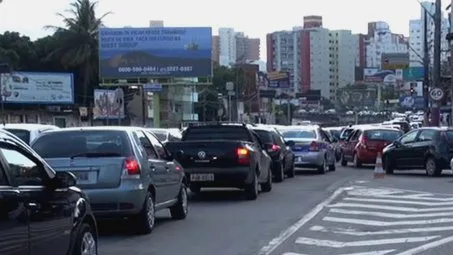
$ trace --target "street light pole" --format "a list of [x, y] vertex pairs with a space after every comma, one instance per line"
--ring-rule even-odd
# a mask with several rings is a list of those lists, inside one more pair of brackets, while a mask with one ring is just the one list
[[[441, 58], [440, 60], [441, 54], [441, 27], [442, 19], [441, 14], [441, 0], [436, 0], [435, 4], [434, 25], [434, 53], [433, 60], [434, 58], [433, 69], [433, 87], [440, 88], [441, 86]], [[440, 122], [440, 101], [433, 101], [432, 104], [431, 118], [431, 122], [432, 126], [439, 126]]]
[[423, 92], [425, 106], [424, 121], [424, 125], [428, 125], [429, 121], [429, 73], [430, 59], [429, 52], [428, 37], [427, 32], [428, 34], [428, 28], [427, 30], [428, 23], [427, 19], [428, 15], [428, 11], [424, 8], [424, 30], [423, 28], [424, 34], [424, 52], [422, 60], [423, 60], [424, 73]]

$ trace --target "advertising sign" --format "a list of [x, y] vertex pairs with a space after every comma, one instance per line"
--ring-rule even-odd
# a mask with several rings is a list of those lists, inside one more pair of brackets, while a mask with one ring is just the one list
[[99, 34], [99, 63], [100, 77], [105, 78], [126, 78], [149, 77], [195, 77], [212, 76], [212, 28], [208, 27], [157, 27], [153, 28], [101, 28]]
[[377, 100], [377, 89], [371, 87], [369, 88], [343, 88], [337, 90], [337, 100], [340, 105], [344, 107], [373, 107]]
[[381, 59], [382, 63], [381, 62], [382, 69], [390, 70], [401, 69], [405, 69], [409, 68], [409, 54], [407, 53], [382, 53]]
[[269, 82], [269, 88], [275, 88], [286, 89], [290, 88], [290, 74], [289, 72], [279, 71], [274, 71], [276, 72], [271, 72], [267, 74], [267, 75]]
[[400, 106], [406, 109], [420, 108], [424, 108], [425, 104], [425, 100], [423, 96], [404, 96], [400, 97]]
[[73, 74], [69, 73], [50, 73], [28, 72], [16, 72], [11, 74], [3, 74], [1, 77], [1, 94], [5, 103], [15, 103], [38, 104], [74, 104], [74, 87]]
[[410, 67], [410, 68], [403, 70], [403, 77], [404, 81], [416, 81], [423, 80], [424, 78], [424, 67]]
[[93, 115], [93, 119], [123, 119], [125, 114], [124, 113], [124, 94], [122, 89], [120, 88], [114, 90], [98, 89], [94, 90], [94, 100]]
[[365, 82], [386, 83], [395, 83], [398, 81], [402, 81], [403, 79], [403, 71], [402, 69], [392, 70], [381, 70], [377, 68], [364, 68], [364, 73], [363, 78]]

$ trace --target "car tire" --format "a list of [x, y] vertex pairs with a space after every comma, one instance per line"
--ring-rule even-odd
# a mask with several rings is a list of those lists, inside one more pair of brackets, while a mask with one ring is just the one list
[[345, 158], [343, 153], [341, 153], [341, 166], [346, 167], [348, 163], [346, 159]]
[[386, 173], [387, 174], [393, 174], [394, 172], [394, 165], [389, 156], [385, 156], [383, 159], [383, 163], [384, 169]]
[[287, 174], [287, 177], [290, 178], [294, 178], [295, 176], [295, 169], [294, 162], [292, 162], [292, 164]]
[[270, 168], [269, 167], [268, 173], [268, 177], [265, 183], [261, 184], [261, 190], [264, 192], [270, 192], [272, 189], [272, 183], [273, 185], [272, 178], [273, 180], [272, 176], [272, 172]]
[[280, 163], [278, 167], [276, 175], [274, 179], [276, 183], [279, 183], [284, 181], [284, 177], [285, 175], [284, 171], [284, 167], [282, 163]]
[[356, 153], [354, 153], [353, 156], [353, 166], [356, 168], [360, 168], [362, 164], [361, 163], [359, 159], [358, 158]]
[[328, 169], [327, 160], [324, 158], [322, 165], [317, 168], [318, 173], [323, 175], [327, 173]]
[[174, 206], [170, 207], [170, 212], [172, 219], [179, 220], [185, 219], [187, 217], [188, 211], [188, 197], [187, 190], [186, 186], [182, 183], [180, 191], [178, 195], [178, 200], [177, 202]]
[[137, 230], [138, 234], [147, 234], [151, 233], [155, 226], [155, 206], [153, 197], [152, 192], [148, 191], [144, 202], [143, 207], [140, 213], [134, 217], [135, 225], [135, 229]]
[[442, 171], [442, 170], [437, 163], [434, 157], [431, 156], [427, 158], [425, 162], [425, 166], [426, 174], [431, 177], [437, 177], [441, 175]]
[[329, 165], [329, 171], [336, 171], [336, 165], [334, 161], [333, 164]]
[[247, 200], [256, 200], [258, 196], [259, 190], [259, 186], [257, 173], [255, 172], [252, 182], [245, 187], [245, 195]]
[[72, 254], [75, 255], [89, 254], [90, 255], [97, 255], [98, 253], [98, 248], [96, 231], [92, 228], [94, 227], [86, 223], [83, 223], [78, 233], [76, 238], [75, 243]]

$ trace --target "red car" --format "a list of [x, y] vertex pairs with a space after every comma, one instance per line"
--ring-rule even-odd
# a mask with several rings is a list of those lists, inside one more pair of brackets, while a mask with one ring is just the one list
[[354, 130], [345, 141], [342, 147], [341, 165], [346, 166], [348, 162], [353, 162], [354, 167], [359, 167], [363, 164], [375, 164], [378, 152], [382, 153], [382, 150], [388, 145], [400, 137], [403, 133], [402, 131], [393, 128], [369, 126], [370, 127], [361, 127]]

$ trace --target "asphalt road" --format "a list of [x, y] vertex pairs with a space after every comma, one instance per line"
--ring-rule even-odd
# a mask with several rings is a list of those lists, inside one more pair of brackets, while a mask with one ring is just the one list
[[358, 169], [337, 167], [337, 171], [322, 176], [308, 171], [298, 175], [293, 179], [287, 179], [282, 183], [275, 184], [271, 193], [262, 193], [256, 201], [246, 201], [240, 192], [232, 191], [208, 191], [199, 196], [192, 198], [189, 216], [183, 221], [174, 221], [170, 219], [167, 212], [163, 212], [152, 235], [136, 236], [127, 230], [125, 223], [119, 222], [105, 222], [100, 224], [100, 254], [161, 255], [298, 255], [302, 254], [319, 255], [390, 255], [435, 254], [450, 255], [453, 248], [453, 176], [449, 173], [440, 178], [429, 178], [421, 171], [404, 172], [378, 179], [373, 179], [373, 168]]

